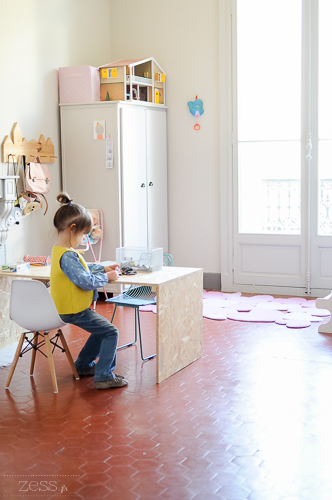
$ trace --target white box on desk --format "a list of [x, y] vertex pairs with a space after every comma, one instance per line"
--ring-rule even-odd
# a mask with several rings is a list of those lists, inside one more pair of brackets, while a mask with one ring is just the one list
[[163, 248], [135, 247], [121, 247], [116, 249], [116, 261], [120, 268], [121, 269], [127, 267], [131, 268], [137, 272], [151, 272], [159, 270], [163, 268]]
[[17, 272], [24, 271], [30, 269], [30, 262], [18, 262], [14, 263], [6, 264], [0, 266], [0, 267], [2, 271], [11, 272]]

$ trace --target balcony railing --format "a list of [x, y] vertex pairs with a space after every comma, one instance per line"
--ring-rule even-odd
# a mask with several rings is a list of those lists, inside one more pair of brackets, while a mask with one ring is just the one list
[[319, 223], [318, 233], [320, 235], [332, 235], [332, 214], [330, 211], [332, 204], [332, 179], [321, 179], [319, 185], [319, 214], [318, 219]]
[[301, 187], [300, 180], [288, 179], [283, 180], [275, 179], [263, 179], [263, 192], [265, 195], [266, 214], [262, 221], [263, 225], [262, 230], [263, 234], [300, 234], [301, 228]]
[[[297, 179], [262, 179], [263, 188], [262, 192], [265, 199], [263, 204], [266, 208], [266, 213], [262, 220], [262, 234], [300, 234], [301, 230], [301, 181]], [[318, 235], [332, 235], [332, 179], [321, 179], [319, 182], [318, 205]]]

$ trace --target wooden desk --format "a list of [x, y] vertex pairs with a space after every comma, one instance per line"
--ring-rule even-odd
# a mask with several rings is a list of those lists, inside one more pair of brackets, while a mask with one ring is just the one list
[[[157, 350], [156, 379], [158, 384], [202, 356], [202, 303], [203, 281], [203, 269], [193, 268], [165, 267], [160, 271], [149, 273], [140, 273], [130, 276], [120, 276], [116, 283], [127, 285], [142, 285], [151, 286], [157, 295], [157, 316], [156, 337]], [[33, 266], [29, 270], [16, 273], [0, 272], [0, 277], [37, 279], [44, 282], [50, 279], [50, 266], [41, 267]]]
[[46, 282], [50, 280], [50, 266], [32, 266], [27, 270], [18, 272], [14, 272], [0, 271], [0, 278], [6, 277], [15, 278], [23, 278], [36, 279], [43, 282]]

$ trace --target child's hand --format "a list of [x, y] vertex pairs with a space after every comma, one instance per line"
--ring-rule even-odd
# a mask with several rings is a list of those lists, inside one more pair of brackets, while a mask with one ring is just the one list
[[106, 272], [107, 278], [108, 276], [108, 282], [117, 280], [119, 276], [119, 272], [117, 270], [114, 270]]
[[114, 264], [114, 265], [104, 267], [104, 271], [105, 273], [109, 272], [113, 270], [119, 271], [119, 269], [120, 269], [118, 264]]

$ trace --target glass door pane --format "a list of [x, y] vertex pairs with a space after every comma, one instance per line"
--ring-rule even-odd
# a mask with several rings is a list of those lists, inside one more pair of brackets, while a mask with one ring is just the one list
[[301, 0], [237, 0], [237, 73], [238, 95], [238, 197], [239, 233], [280, 234], [301, 234], [301, 148], [300, 144], [301, 134], [301, 31], [302, 11]]
[[300, 234], [301, 230], [301, 175], [300, 160], [301, 154], [299, 141], [284, 141], [270, 142], [259, 142], [239, 143], [239, 233], [274, 234]]
[[319, 207], [318, 220], [318, 234], [322, 236], [332, 236], [332, 121], [331, 117], [332, 113], [332, 82], [331, 59], [332, 35], [331, 25], [332, 17], [332, 4], [331, 0], [319, 0], [319, 7], [319, 87], [318, 100], [319, 104], [318, 109], [318, 203]]

